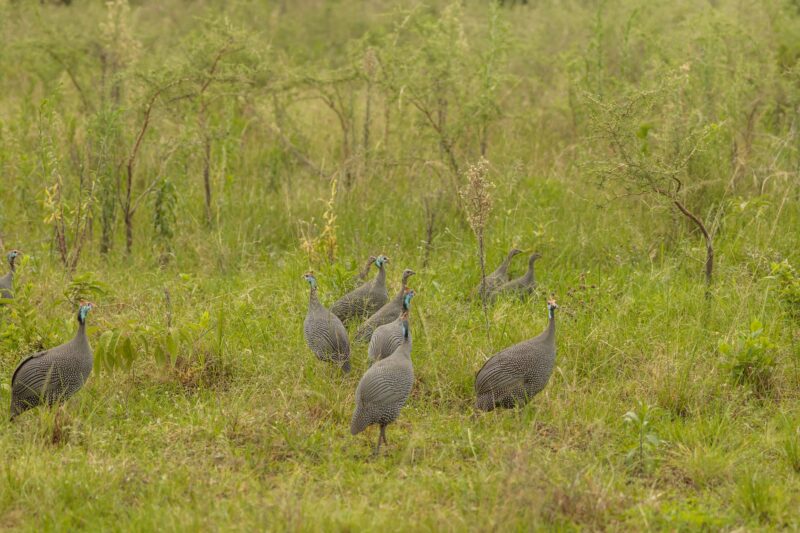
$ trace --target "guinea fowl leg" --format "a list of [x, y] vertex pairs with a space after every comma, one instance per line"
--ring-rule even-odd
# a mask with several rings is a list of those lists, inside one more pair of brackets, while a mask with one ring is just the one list
[[382, 432], [380, 433], [378, 437], [378, 441], [375, 449], [372, 454], [373, 456], [377, 456], [379, 453], [382, 437]]
[[388, 440], [387, 442], [385, 433], [386, 425], [380, 425], [380, 433], [379, 433], [377, 445], [373, 453], [373, 456], [377, 456], [379, 453], [381, 442], [382, 442], [388, 445]]

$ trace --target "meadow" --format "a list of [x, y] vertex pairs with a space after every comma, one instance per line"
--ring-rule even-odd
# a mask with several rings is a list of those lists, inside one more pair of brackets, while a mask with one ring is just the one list
[[[96, 364], [86, 386], [60, 409], [34, 409], [0, 426], [0, 528], [27, 531], [217, 531], [798, 530], [800, 525], [800, 147], [800, 4], [791, 0], [646, 1], [642, 0], [416, 1], [24, 1], [0, 0], [0, 250], [21, 249], [12, 301], [0, 307], [0, 402], [9, 405], [11, 375], [22, 356], [72, 339], [77, 301], [88, 299], [97, 305], [87, 321]], [[369, 255], [387, 254], [389, 295], [396, 293], [403, 268], [412, 268], [415, 386], [380, 455], [372, 457], [377, 427], [353, 438], [349, 430], [356, 386], [366, 367], [366, 345], [354, 343], [349, 376], [315, 358], [302, 339], [309, 290], [302, 273], [314, 270], [325, 306], [347, 291]], [[546, 328], [548, 296], [558, 300], [556, 367], [546, 388], [523, 408], [475, 413], [474, 376], [487, 357]], [[543, 254], [536, 266], [538, 293], [528, 299], [503, 298], [486, 306], [471, 293], [481, 279], [479, 233], [490, 273], [514, 246]], [[470, 174], [485, 160], [489, 202], [478, 229], [464, 195]], [[517, 258], [512, 273], [522, 274], [526, 260]]]

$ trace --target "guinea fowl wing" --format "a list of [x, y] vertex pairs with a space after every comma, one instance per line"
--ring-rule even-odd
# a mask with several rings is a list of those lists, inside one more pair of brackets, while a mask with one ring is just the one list
[[475, 385], [476, 391], [479, 395], [493, 392], [496, 393], [507, 391], [520, 384], [524, 381], [524, 377], [519, 371], [513, 362], [513, 358], [517, 355], [512, 347], [498, 353], [484, 363], [482, 368], [477, 372]]
[[405, 401], [410, 393], [413, 382], [413, 371], [410, 366], [388, 363], [382, 361], [372, 366], [363, 377], [356, 390], [356, 398], [359, 405], [373, 404], [390, 404]]
[[51, 350], [45, 350], [30, 355], [21, 361], [17, 366], [12, 376], [12, 387], [17, 382], [17, 378], [23, 379], [30, 376], [27, 375], [30, 369], [30, 365], [28, 365], [26, 370], [23, 370], [30, 361], [37, 358], [41, 357], [47, 354]]
[[346, 320], [353, 316], [363, 312], [367, 305], [372, 285], [375, 281], [370, 281], [347, 293], [334, 303], [331, 307], [331, 312], [341, 319]]

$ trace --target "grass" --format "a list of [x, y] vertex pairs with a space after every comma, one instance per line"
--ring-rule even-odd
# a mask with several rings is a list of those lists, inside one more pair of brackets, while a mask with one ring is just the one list
[[[537, 2], [494, 9], [481, 2], [249, 2], [177, 1], [103, 4], [77, 0], [70, 5], [0, 2], [0, 140], [0, 246], [22, 250], [13, 303], [0, 309], [0, 400], [8, 406], [11, 374], [23, 355], [69, 340], [76, 329], [73, 300], [87, 296], [98, 304], [87, 320], [97, 363], [88, 384], [61, 409], [36, 409], [0, 426], [0, 528], [27, 531], [95, 530], [451, 530], [797, 530], [800, 521], [800, 358], [797, 320], [800, 210], [795, 129], [800, 16], [792, 3], [690, 2]], [[354, 344], [350, 376], [314, 359], [301, 334], [309, 292], [301, 274], [313, 268], [326, 306], [341, 295], [369, 255], [388, 254], [390, 294], [397, 292], [403, 268], [412, 268], [415, 388], [379, 457], [371, 457], [378, 430], [349, 435], [355, 388], [366, 367], [366, 345]], [[474, 372], [497, 350], [540, 333], [547, 323], [545, 297], [557, 297], [557, 365], [545, 390], [522, 409], [474, 414]], [[535, 268], [540, 292], [529, 300], [501, 299], [488, 308], [489, 336], [480, 300], [468, 297], [480, 279], [476, 242], [457, 196], [465, 181], [462, 171], [478, 160], [485, 140], [493, 207], [485, 228], [486, 270], [492, 272], [512, 247], [543, 253]], [[702, 271], [706, 251], [701, 235], [666, 201], [597, 177], [614, 177], [613, 148], [591, 132], [613, 126], [651, 178], [674, 168], [686, 185], [679, 198], [712, 229], [715, 252], [714, 284], [706, 288]], [[126, 161], [154, 83], [207, 72], [207, 61], [230, 36], [238, 51], [224, 56], [200, 121], [196, 99], [182, 100], [199, 82], [180, 84], [157, 102], [135, 166], [133, 252], [127, 255], [120, 201]], [[199, 139], [210, 138], [211, 215], [207, 222]], [[386, 67], [371, 73], [369, 135], [363, 73], [366, 51]], [[55, 242], [60, 231], [69, 256], [83, 243], [75, 273], [64, 268]], [[691, 134], [700, 140], [690, 158], [676, 162], [672, 145]], [[623, 113], [614, 105], [646, 94], [653, 97], [641, 115]], [[586, 97], [627, 123], [600, 124]], [[103, 225], [110, 237], [108, 253], [100, 252]], [[526, 269], [521, 255], [511, 264], [514, 276]], [[70, 47], [51, 28], [65, 30]]]
[[[460, 242], [441, 242], [429, 269], [416, 275], [412, 322], [417, 383], [399, 421], [388, 429], [389, 445], [380, 458], [369, 458], [376, 431], [352, 438], [348, 431], [355, 386], [366, 365], [366, 346], [354, 346], [354, 370], [348, 378], [314, 359], [301, 338], [307, 291], [300, 276], [308, 264], [300, 253], [235, 261], [226, 273], [205, 262], [190, 276], [179, 276], [179, 269], [146, 270], [143, 265], [92, 265], [111, 289], [90, 319], [92, 339], [106, 329], [135, 323], [156, 326], [164, 321], [163, 286], [170, 287], [175, 316], [196, 317], [209, 310], [212, 331], [219, 316], [225, 318], [220, 352], [210, 342], [181, 348], [186, 362], [171, 369], [146, 358], [137, 359], [130, 370], [96, 371], [87, 386], [61, 411], [36, 410], [5, 426], [0, 442], [6, 460], [0, 499], [4, 526], [38, 529], [86, 528], [249, 529], [265, 526], [294, 529], [468, 529], [578, 527], [615, 529], [721, 527], [795, 527], [800, 481], [787, 439], [795, 438], [798, 374], [785, 340], [790, 330], [779, 320], [765, 320], [779, 360], [772, 391], [765, 399], [734, 383], [717, 348], [718, 340], [749, 332], [749, 316], [776, 317], [777, 305], [770, 297], [770, 282], [725, 258], [720, 262], [727, 272], [706, 302], [698, 272], [677, 262], [624, 261], [587, 274], [598, 286], [580, 289], [581, 251], [576, 245], [546, 251], [538, 272], [543, 287], [560, 295], [557, 367], [547, 388], [524, 409], [473, 416], [473, 376], [485, 357], [506, 345], [536, 335], [546, 324], [545, 300], [501, 301], [491, 308], [492, 343], [484, 338], [480, 303], [465, 298], [477, 279], [467, 236]], [[49, 339], [68, 339], [74, 330], [69, 307], [53, 298], [64, 279], [48, 258], [30, 258], [18, 281], [35, 283], [29, 298]], [[622, 417], [640, 401], [651, 404], [650, 426], [664, 443], [652, 450], [648, 469], [633, 468], [625, 456], [639, 441]], [[572, 211], [570, 224], [559, 224], [553, 231], [555, 242], [573, 242], [581, 229], [581, 216]], [[337, 293], [337, 267], [319, 272], [321, 299], [329, 304]], [[419, 256], [398, 251], [389, 274], [393, 291], [403, 266], [416, 266]], [[21, 353], [1, 353], [4, 373], [9, 376]], [[215, 361], [211, 369], [197, 362], [198, 352]], [[492, 247], [490, 264], [501, 258], [505, 247]], [[588, 209], [585, 218], [603, 219], [603, 211]]]

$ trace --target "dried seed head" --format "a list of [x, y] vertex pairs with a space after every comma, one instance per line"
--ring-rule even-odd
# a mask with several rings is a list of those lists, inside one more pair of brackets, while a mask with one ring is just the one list
[[466, 176], [467, 182], [460, 192], [470, 226], [476, 234], [482, 233], [488, 220], [492, 205], [491, 190], [495, 185], [487, 179], [489, 168], [489, 163], [485, 158], [481, 158], [479, 161], [469, 166], [466, 172]]

